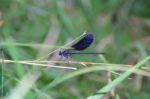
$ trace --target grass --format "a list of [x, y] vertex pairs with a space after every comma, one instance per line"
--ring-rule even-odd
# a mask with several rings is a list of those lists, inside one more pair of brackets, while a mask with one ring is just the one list
[[[15, 99], [58, 99], [86, 99], [84, 98], [93, 99], [98, 99], [102, 97], [121, 99], [150, 99], [150, 87], [149, 83], [150, 71], [149, 65], [150, 46], [149, 31], [150, 33], [149, 16], [149, 2], [146, 0], [138, 0], [140, 1], [132, 0], [91, 0], [71, 0], [67, 1], [63, 0], [43, 0], [45, 1], [37, 0], [0, 0], [0, 57], [1, 75], [0, 98]], [[82, 56], [76, 55], [72, 56], [72, 62], [61, 61], [58, 55], [59, 50], [70, 48], [71, 44], [78, 41], [83, 36], [85, 32], [92, 33], [95, 37], [94, 43], [89, 48], [84, 51], [87, 52], [105, 52], [105, 56]]]

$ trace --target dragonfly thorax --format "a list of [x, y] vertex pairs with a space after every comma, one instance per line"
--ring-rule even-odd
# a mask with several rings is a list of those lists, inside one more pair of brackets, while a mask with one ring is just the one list
[[69, 50], [63, 50], [65, 51], [61, 51], [60, 50], [59, 55], [67, 58], [69, 57]]

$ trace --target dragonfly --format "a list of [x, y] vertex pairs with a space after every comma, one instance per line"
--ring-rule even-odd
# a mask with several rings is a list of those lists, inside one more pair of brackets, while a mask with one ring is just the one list
[[71, 46], [72, 48], [71, 49], [67, 49], [63, 51], [61, 51], [60, 50], [59, 55], [63, 57], [68, 58], [73, 54], [81, 54], [79, 55], [84, 54], [89, 54], [94, 55], [92, 54], [98, 55], [99, 54], [103, 54], [105, 53], [95, 52], [81, 52], [81, 51], [86, 49], [87, 48], [93, 43], [94, 39], [94, 38], [93, 34], [87, 34], [77, 42]]

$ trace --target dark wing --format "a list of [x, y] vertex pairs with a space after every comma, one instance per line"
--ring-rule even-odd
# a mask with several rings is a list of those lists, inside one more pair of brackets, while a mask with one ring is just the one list
[[94, 36], [92, 34], [88, 34], [86, 35], [79, 41], [73, 45], [71, 46], [76, 50], [83, 50], [90, 46], [94, 39]]

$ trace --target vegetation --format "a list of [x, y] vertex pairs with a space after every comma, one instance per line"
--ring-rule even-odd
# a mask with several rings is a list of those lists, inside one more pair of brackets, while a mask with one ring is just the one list
[[[0, 98], [13, 99], [86, 99], [84, 98], [93, 99], [99, 99], [103, 97], [103, 99], [150, 99], [150, 25], [150, 4], [149, 0], [1, 0], [0, 3], [0, 64], [1, 68], [0, 93]], [[75, 43], [83, 37], [85, 33], [92, 33], [95, 38], [94, 43], [87, 49], [83, 52], [104, 52], [104, 55], [72, 55], [70, 59], [72, 61], [64, 60], [58, 55], [59, 51], [69, 48], [71, 44]]]

